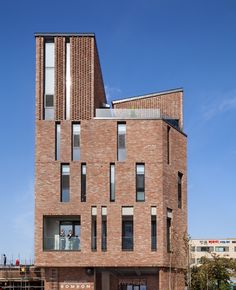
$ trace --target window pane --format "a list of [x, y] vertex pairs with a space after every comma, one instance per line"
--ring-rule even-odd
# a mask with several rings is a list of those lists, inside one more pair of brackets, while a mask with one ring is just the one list
[[73, 158], [71, 159], [75, 160], [79, 160], [80, 158], [80, 124], [73, 124]]
[[70, 170], [69, 165], [62, 165], [62, 169], [61, 186], [61, 201], [64, 202], [69, 202], [69, 198], [70, 182]]
[[53, 96], [54, 92], [54, 68], [46, 68], [45, 73], [45, 94], [52, 94]]
[[81, 166], [81, 200], [82, 202], [86, 202], [86, 166], [87, 165], [83, 164]]
[[53, 107], [54, 105], [54, 95], [46, 95], [45, 98], [45, 106], [48, 107]]
[[54, 47], [54, 43], [45, 43], [45, 66], [48, 67], [54, 67], [55, 55]]
[[145, 168], [144, 164], [137, 164], [136, 167], [136, 200], [139, 201], [144, 201], [145, 199], [145, 178], [144, 174], [145, 172]]
[[60, 160], [60, 140], [61, 132], [61, 128], [60, 124], [56, 124], [56, 160]]
[[126, 124], [118, 124], [117, 144], [118, 154], [118, 160], [120, 161], [124, 161], [126, 158]]
[[116, 165], [112, 164], [110, 166], [110, 199], [111, 201], [115, 201], [115, 166]]

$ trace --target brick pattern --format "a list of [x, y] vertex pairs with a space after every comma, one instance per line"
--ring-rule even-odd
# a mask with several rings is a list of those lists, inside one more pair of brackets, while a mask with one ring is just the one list
[[37, 37], [36, 40], [36, 119], [38, 120], [42, 120], [43, 118], [43, 109], [44, 85], [44, 38], [42, 37]]
[[160, 109], [162, 115], [167, 116], [181, 120], [180, 121], [180, 127], [183, 127], [183, 120], [182, 103], [183, 93], [181, 92], [174, 92], [172, 93], [165, 94], [149, 97], [144, 98], [140, 99], [136, 99], [127, 101], [120, 102], [122, 103], [113, 104], [113, 107], [119, 109], [119, 108], [134, 109], [145, 109], [156, 108]]
[[55, 37], [55, 96], [56, 120], [63, 120], [65, 115], [65, 38], [63, 37]]
[[80, 120], [89, 119], [93, 116], [92, 103], [93, 96], [92, 95], [93, 86], [92, 83], [92, 74], [94, 73], [93, 62], [92, 49], [93, 39], [90, 37], [71, 37], [71, 66], [72, 70], [71, 72], [72, 82], [71, 91], [72, 101], [71, 105], [72, 109], [72, 120]]

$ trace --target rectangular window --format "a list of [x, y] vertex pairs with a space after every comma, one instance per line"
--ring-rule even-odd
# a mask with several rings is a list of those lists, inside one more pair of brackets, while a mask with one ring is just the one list
[[80, 124], [72, 124], [72, 135], [73, 133], [72, 142], [73, 146], [72, 151], [72, 160], [77, 161], [75, 160], [80, 160]]
[[220, 246], [216, 246], [215, 248], [215, 252], [229, 252], [229, 247]]
[[91, 249], [92, 251], [96, 251], [97, 249], [97, 209], [96, 207], [92, 207], [91, 225]]
[[60, 221], [59, 243], [59, 245], [60, 250], [80, 250], [80, 232], [81, 228], [80, 225], [80, 221]]
[[86, 164], [82, 163], [84, 164], [81, 164], [81, 202], [86, 202]]
[[172, 252], [171, 237], [172, 221], [172, 211], [171, 209], [167, 209], [167, 227], [166, 231], [167, 235], [167, 252], [170, 253]]
[[70, 198], [70, 168], [69, 164], [62, 164], [61, 167], [61, 202], [69, 202]]
[[54, 84], [55, 64], [55, 47], [53, 42], [46, 42], [45, 45], [45, 73], [44, 94], [44, 119], [47, 120], [53, 120], [54, 118]]
[[201, 247], [201, 246], [197, 247], [196, 246], [196, 251], [199, 252], [213, 252], [214, 251], [214, 247], [204, 246]]
[[60, 160], [60, 151], [61, 135], [61, 127], [60, 123], [56, 123], [56, 143], [55, 158], [56, 160]]
[[170, 129], [171, 129], [168, 125], [167, 127], [167, 164], [170, 164]]
[[132, 251], [133, 249], [133, 216], [122, 216], [122, 250]]
[[70, 118], [70, 111], [71, 93], [71, 82], [70, 65], [70, 42], [66, 42], [66, 111], [66, 120], [69, 120]]
[[115, 201], [115, 164], [110, 164], [110, 201]]
[[156, 215], [152, 215], [151, 218], [151, 250], [153, 251], [157, 250], [157, 228]]
[[124, 123], [118, 123], [117, 134], [117, 145], [118, 157], [118, 161], [124, 161], [126, 158], [126, 124]]
[[136, 201], [144, 201], [145, 199], [145, 165], [143, 164], [136, 164]]
[[182, 180], [183, 174], [180, 172], [178, 172], [178, 208], [182, 208]]
[[101, 246], [102, 251], [106, 251], [107, 249], [107, 209], [106, 207], [102, 207], [102, 234], [101, 239], [102, 237]]

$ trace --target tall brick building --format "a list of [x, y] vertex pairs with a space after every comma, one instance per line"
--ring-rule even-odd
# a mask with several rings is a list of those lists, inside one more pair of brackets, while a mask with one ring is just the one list
[[35, 265], [45, 269], [45, 289], [147, 290], [183, 290], [186, 255], [185, 239], [187, 224], [186, 172], [186, 136], [183, 131], [183, 89], [177, 89], [114, 101], [110, 109], [107, 104], [95, 38], [94, 34], [78, 34], [36, 34], [36, 147], [35, 172]]

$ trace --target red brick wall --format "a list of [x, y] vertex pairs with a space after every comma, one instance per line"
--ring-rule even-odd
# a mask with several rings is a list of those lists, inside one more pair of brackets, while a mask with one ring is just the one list
[[180, 127], [184, 126], [183, 125], [183, 110], [182, 106], [183, 100], [183, 91], [173, 92], [169, 91], [171, 92], [160, 94], [159, 92], [155, 97], [155, 93], [150, 97], [144, 97], [139, 99], [129, 100], [125, 100], [119, 103], [114, 103], [113, 106], [114, 108], [119, 109], [125, 108], [128, 109], [147, 109], [154, 108], [160, 109], [161, 114], [165, 116], [167, 116], [181, 120], [180, 121]]
[[44, 85], [44, 38], [42, 37], [37, 37], [36, 40], [36, 120], [42, 120], [43, 118], [43, 105]]

